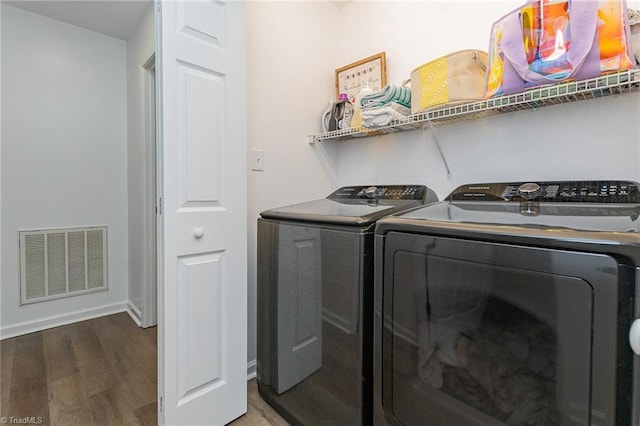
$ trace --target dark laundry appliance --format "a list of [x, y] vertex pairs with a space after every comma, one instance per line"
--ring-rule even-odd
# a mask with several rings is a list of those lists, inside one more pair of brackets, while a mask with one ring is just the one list
[[375, 222], [382, 217], [437, 201], [436, 193], [422, 185], [352, 186], [340, 188], [325, 198], [265, 211], [258, 220], [257, 321], [257, 383], [261, 396], [289, 421], [295, 424], [318, 425], [324, 424], [345, 425], [372, 424], [373, 276], [374, 270], [373, 255]]
[[376, 224], [375, 251], [376, 255], [375, 298], [374, 424], [477, 426], [493, 425], [526, 426], [584, 425], [611, 426], [640, 425], [640, 357], [631, 350], [640, 351], [640, 196], [637, 183], [617, 180], [526, 183], [483, 183], [460, 186], [443, 201], [380, 220]]

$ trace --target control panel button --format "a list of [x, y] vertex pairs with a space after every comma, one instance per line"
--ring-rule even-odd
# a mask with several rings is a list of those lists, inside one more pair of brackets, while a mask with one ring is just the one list
[[536, 198], [540, 194], [541, 188], [538, 184], [534, 183], [524, 183], [518, 187], [517, 191], [520, 196], [528, 200]]

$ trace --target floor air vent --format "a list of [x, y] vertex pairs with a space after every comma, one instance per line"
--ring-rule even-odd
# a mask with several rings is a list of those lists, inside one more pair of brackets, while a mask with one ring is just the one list
[[91, 227], [89, 228], [76, 228], [27, 231], [20, 231], [21, 295], [21, 304], [31, 303], [83, 294], [107, 289], [107, 250], [106, 227]]

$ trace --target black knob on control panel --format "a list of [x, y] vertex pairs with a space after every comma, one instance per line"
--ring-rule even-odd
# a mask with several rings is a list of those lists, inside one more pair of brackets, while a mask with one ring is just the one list
[[535, 183], [524, 183], [518, 187], [517, 192], [520, 196], [528, 200], [536, 198], [540, 194], [541, 190], [539, 185]]

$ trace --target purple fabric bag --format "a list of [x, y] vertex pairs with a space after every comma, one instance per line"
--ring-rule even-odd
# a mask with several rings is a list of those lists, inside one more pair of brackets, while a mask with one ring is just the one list
[[[496, 23], [502, 27], [502, 37], [500, 45], [500, 51], [503, 62], [501, 89], [498, 93], [488, 94], [488, 96], [502, 94], [506, 95], [521, 92], [528, 88], [549, 84], [554, 84], [571, 79], [579, 80], [597, 77], [602, 73], [601, 67], [598, 28], [599, 23], [598, 12], [599, 2], [595, 0], [567, 0], [569, 4], [569, 19], [570, 41], [569, 47], [566, 53], [566, 69], [561, 78], [541, 74], [533, 70], [528, 62], [523, 42], [523, 33], [520, 12], [520, 8], [507, 15]], [[626, 23], [627, 46], [630, 40], [628, 23]], [[621, 0], [623, 8], [626, 12], [626, 0]], [[527, 4], [542, 2], [542, 0], [533, 0]], [[628, 45], [627, 52], [631, 51]]]

